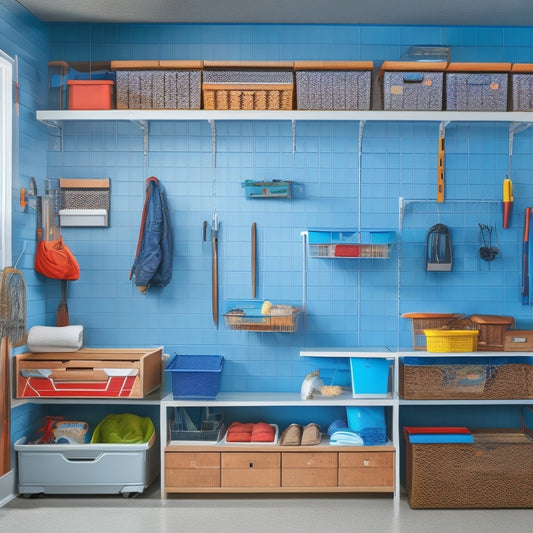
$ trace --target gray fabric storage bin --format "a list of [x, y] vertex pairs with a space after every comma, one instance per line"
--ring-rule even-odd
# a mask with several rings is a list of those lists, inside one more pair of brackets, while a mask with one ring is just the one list
[[371, 106], [371, 100], [372, 62], [325, 62], [304, 61], [295, 63], [295, 76], [297, 109], [304, 110], [369, 110]]
[[188, 61], [146, 61], [142, 62], [130, 61], [118, 62], [112, 62], [112, 69], [116, 71], [116, 109], [201, 109], [201, 98], [202, 62]]
[[409, 110], [441, 111], [443, 107], [444, 72], [446, 63], [442, 62], [384, 62], [381, 68], [380, 76], [383, 81], [383, 104], [384, 110]]
[[508, 105], [508, 83], [510, 64], [487, 63], [471, 64], [451, 63], [448, 68], [446, 74], [446, 109], [453, 111], [507, 111]]
[[533, 64], [516, 64], [512, 66], [511, 76], [512, 96], [512, 102], [511, 106], [513, 111], [533, 111]]

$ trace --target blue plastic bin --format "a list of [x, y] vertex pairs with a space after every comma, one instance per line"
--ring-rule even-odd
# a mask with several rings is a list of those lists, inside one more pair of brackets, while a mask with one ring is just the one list
[[354, 396], [364, 394], [387, 394], [389, 390], [389, 377], [391, 360], [384, 358], [371, 358], [357, 357], [355, 358], [350, 358], [350, 363], [352, 379], [352, 390]]
[[174, 399], [186, 398], [193, 399], [211, 399], [215, 398], [219, 391], [221, 374], [223, 367], [224, 357], [220, 355], [179, 355], [175, 354], [168, 362], [164, 371], [171, 373], [172, 383], [172, 390]]
[[346, 411], [348, 426], [352, 431], [359, 432], [364, 429], [373, 428], [377, 428], [382, 429], [386, 428], [385, 407], [381, 406], [371, 406], [369, 407], [345, 407]]

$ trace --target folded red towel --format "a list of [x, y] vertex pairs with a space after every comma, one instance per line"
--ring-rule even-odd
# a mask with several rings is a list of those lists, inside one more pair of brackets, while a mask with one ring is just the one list
[[247, 423], [233, 422], [229, 427], [226, 436], [226, 442], [250, 442], [251, 438], [252, 431], [254, 427], [254, 423]]
[[255, 424], [251, 435], [251, 442], [273, 442], [275, 437], [275, 431], [273, 427], [269, 424], [262, 422], [258, 422], [260, 423]]

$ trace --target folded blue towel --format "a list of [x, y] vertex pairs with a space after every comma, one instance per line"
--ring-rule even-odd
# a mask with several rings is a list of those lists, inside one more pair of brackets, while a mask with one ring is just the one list
[[343, 429], [348, 427], [346, 421], [342, 419], [337, 419], [330, 424], [327, 431], [329, 436], [331, 436], [335, 431]]
[[369, 446], [376, 445], [386, 444], [388, 440], [386, 430], [385, 428], [371, 427], [369, 428], [364, 428], [357, 432], [362, 439], [365, 446]]
[[356, 433], [348, 429], [344, 430], [342, 429], [334, 432], [330, 437], [330, 444], [333, 445], [359, 445], [359, 446], [364, 444], [363, 439]]

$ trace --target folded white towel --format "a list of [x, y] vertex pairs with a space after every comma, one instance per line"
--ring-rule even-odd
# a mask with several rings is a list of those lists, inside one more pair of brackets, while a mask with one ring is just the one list
[[44, 352], [67, 352], [79, 350], [83, 345], [83, 325], [70, 325], [62, 327], [36, 326], [31, 327], [28, 333], [27, 344], [28, 351], [35, 353]]

